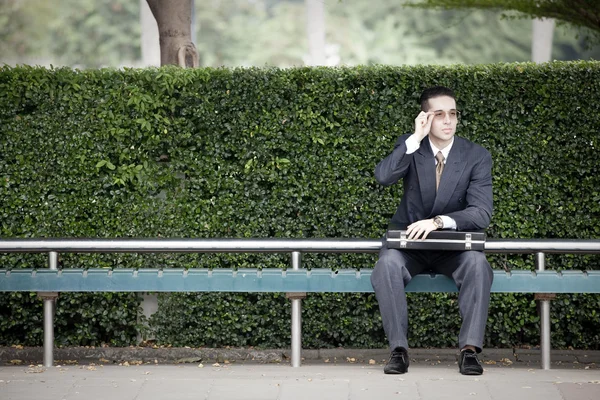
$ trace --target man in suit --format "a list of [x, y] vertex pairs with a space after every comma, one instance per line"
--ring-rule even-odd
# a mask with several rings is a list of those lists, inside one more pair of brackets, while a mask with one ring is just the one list
[[[461, 231], [481, 231], [489, 225], [493, 207], [491, 171], [492, 161], [490, 153], [483, 147], [455, 135], [459, 115], [453, 91], [445, 87], [437, 86], [425, 90], [420, 97], [421, 112], [416, 116], [414, 133], [400, 136], [392, 152], [375, 167], [375, 177], [380, 184], [387, 186], [402, 180], [404, 193], [390, 225], [398, 229], [406, 229], [408, 239], [424, 239], [431, 231], [445, 229]], [[459, 338], [459, 371], [466, 375], [480, 375], [484, 371], [476, 355], [481, 352], [488, 311], [493, 272], [482, 251], [449, 251], [403, 250], [389, 248], [384, 244], [372, 275], [371, 280], [379, 305], [384, 328], [390, 345], [391, 357], [384, 369], [385, 374], [401, 374], [407, 372], [409, 364], [407, 335], [408, 321], [405, 287], [416, 274], [430, 271], [448, 276], [454, 280], [459, 290], [458, 300], [462, 323]]]

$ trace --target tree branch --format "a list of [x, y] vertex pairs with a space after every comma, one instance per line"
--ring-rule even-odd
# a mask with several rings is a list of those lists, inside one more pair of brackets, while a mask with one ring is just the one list
[[576, 4], [580, 14], [586, 18], [590, 21], [592, 26], [591, 29], [600, 30], [600, 14], [597, 9], [596, 13], [590, 12], [588, 8], [590, 6], [586, 2], [579, 0], [573, 0], [575, 4]]
[[504, 11], [512, 10], [519, 12], [532, 18], [553, 18], [560, 21], [566, 22], [579, 27], [585, 27], [600, 35], [600, 6], [597, 0], [550, 0], [535, 2], [531, 0], [420, 0], [410, 0], [404, 3], [405, 6], [424, 8], [461, 9], [469, 8], [478, 9], [494, 9]]

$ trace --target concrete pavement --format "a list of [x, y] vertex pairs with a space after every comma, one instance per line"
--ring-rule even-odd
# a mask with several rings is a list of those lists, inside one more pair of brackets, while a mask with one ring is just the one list
[[382, 371], [383, 360], [354, 362], [350, 359], [339, 362], [311, 361], [298, 368], [292, 368], [286, 363], [224, 362], [216, 363], [158, 364], [154, 362], [131, 361], [122, 363], [61, 365], [45, 368], [39, 365], [8, 365], [0, 367], [0, 399], [5, 400], [97, 400], [158, 400], [169, 399], [238, 400], [353, 399], [407, 399], [424, 400], [428, 399], [587, 400], [600, 400], [600, 369], [576, 363], [563, 363], [546, 371], [530, 366], [488, 361], [483, 376], [469, 377], [460, 375], [455, 361], [413, 360], [406, 375], [384, 375]]

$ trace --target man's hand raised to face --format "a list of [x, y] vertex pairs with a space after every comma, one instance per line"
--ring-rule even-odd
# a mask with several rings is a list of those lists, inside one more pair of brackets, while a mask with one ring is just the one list
[[435, 224], [433, 219], [425, 219], [427, 220], [422, 220], [415, 222], [408, 226], [406, 231], [408, 239], [425, 239], [431, 231], [437, 230], [437, 225]]
[[434, 117], [434, 112], [427, 112], [421, 111], [415, 119], [415, 130], [414, 134], [416, 138], [419, 142], [425, 138], [430, 132], [431, 127]]

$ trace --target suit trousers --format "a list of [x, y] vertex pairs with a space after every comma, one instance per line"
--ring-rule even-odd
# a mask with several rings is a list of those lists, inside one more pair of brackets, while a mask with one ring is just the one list
[[445, 275], [453, 279], [459, 291], [458, 303], [462, 322], [459, 337], [459, 348], [469, 345], [475, 346], [478, 352], [482, 350], [490, 297], [490, 291], [493, 280], [493, 271], [483, 252], [477, 251], [434, 251], [389, 249], [384, 245], [379, 254], [379, 258], [370, 279], [378, 301], [385, 332], [392, 350], [397, 347], [408, 349], [407, 333], [408, 329], [408, 314], [405, 287], [415, 275], [425, 272], [432, 272]]

